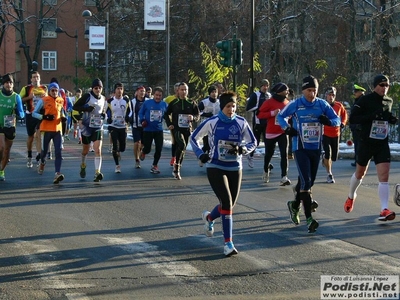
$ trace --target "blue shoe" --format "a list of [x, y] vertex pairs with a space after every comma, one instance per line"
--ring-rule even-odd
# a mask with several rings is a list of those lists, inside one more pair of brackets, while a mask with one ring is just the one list
[[230, 257], [230, 256], [238, 254], [238, 252], [236, 248], [234, 246], [232, 241], [228, 242], [226, 242], [224, 248], [224, 252], [225, 256]]
[[203, 221], [205, 221], [204, 230], [206, 236], [211, 237], [213, 236], [214, 230], [214, 221], [208, 221], [208, 218], [207, 218], [210, 213], [209, 211], [205, 210], [204, 212], [203, 210], [202, 217]]

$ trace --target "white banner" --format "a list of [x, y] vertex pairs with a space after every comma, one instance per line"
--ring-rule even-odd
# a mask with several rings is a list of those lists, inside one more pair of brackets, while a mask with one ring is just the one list
[[102, 26], [90, 26], [89, 29], [89, 49], [104, 50], [106, 49], [106, 27]]
[[144, 5], [144, 29], [147, 30], [165, 30], [166, 28], [166, 10], [165, 12], [166, 4], [166, 0], [145, 0]]

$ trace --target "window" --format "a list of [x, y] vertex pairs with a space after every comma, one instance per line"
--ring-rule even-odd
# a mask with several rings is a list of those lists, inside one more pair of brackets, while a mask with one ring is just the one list
[[57, 52], [55, 51], [42, 51], [42, 70], [57, 70]]
[[56, 38], [57, 36], [56, 32], [55, 31], [57, 27], [57, 19], [53, 18], [49, 19], [43, 19], [43, 26], [42, 37], [45, 38]]
[[93, 66], [98, 63], [99, 57], [99, 52], [85, 52], [85, 66]]
[[85, 0], [84, 3], [85, 6], [96, 6], [96, 0]]
[[57, 0], [43, 0], [43, 4], [46, 5], [57, 5]]

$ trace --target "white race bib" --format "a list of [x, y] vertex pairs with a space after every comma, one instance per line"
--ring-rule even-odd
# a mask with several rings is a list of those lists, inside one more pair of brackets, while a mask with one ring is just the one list
[[303, 123], [302, 126], [302, 133], [303, 141], [306, 143], [318, 143], [320, 142], [321, 134], [321, 128], [320, 123]]
[[103, 121], [100, 115], [92, 115], [91, 114], [90, 119], [89, 127], [94, 128], [101, 128], [103, 124]]
[[120, 127], [125, 126], [125, 118], [122, 116], [114, 116], [113, 119], [113, 125]]
[[237, 159], [238, 155], [229, 154], [228, 152], [231, 148], [232, 150], [232, 145], [237, 146], [239, 145], [239, 143], [231, 141], [219, 140], [218, 143], [218, 159], [222, 161], [237, 161]]
[[14, 115], [5, 115], [4, 118], [4, 128], [8, 128], [15, 127], [16, 125], [16, 119]]
[[157, 122], [161, 122], [162, 120], [162, 111], [160, 110], [150, 110], [150, 122], [157, 121]]
[[190, 127], [189, 114], [179, 114], [178, 119], [178, 126], [181, 128], [188, 128]]
[[372, 123], [371, 129], [369, 137], [373, 139], [377, 139], [382, 140], [386, 138], [388, 134], [388, 123], [389, 122], [385, 121], [374, 120]]

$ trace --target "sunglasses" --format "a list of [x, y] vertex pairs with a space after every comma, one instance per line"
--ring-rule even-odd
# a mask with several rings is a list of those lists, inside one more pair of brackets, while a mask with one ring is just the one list
[[382, 87], [389, 87], [389, 84], [385, 83], [380, 83], [379, 86]]

